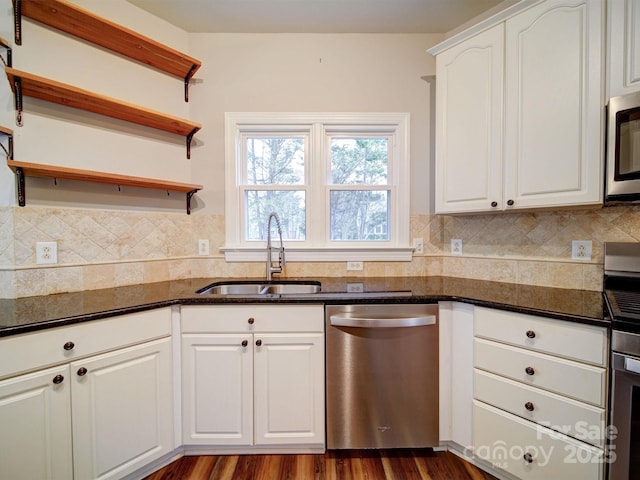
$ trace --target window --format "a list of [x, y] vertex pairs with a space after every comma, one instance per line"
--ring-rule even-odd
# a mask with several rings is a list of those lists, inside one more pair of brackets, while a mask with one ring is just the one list
[[412, 251], [409, 245], [409, 195], [408, 114], [352, 114], [226, 113], [226, 185], [225, 198], [226, 244], [223, 250], [229, 261], [263, 261], [269, 213], [274, 212], [279, 216], [288, 260], [336, 261], [341, 260], [410, 260]]

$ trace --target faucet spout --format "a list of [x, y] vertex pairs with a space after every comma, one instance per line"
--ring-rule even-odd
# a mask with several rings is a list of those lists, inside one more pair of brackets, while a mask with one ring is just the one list
[[[279, 218], [275, 212], [271, 212], [268, 217], [267, 224], [267, 244], [266, 248], [267, 252], [266, 261], [266, 280], [271, 282], [273, 274], [280, 274], [286, 262], [283, 243], [281, 226]], [[271, 224], [272, 220], [275, 220], [279, 237], [280, 246], [278, 249], [278, 260], [274, 263], [272, 256], [273, 248], [271, 238]]]

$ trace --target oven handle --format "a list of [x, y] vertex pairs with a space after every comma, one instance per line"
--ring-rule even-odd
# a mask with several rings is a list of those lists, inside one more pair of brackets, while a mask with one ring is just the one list
[[330, 315], [330, 325], [335, 326], [365, 328], [386, 328], [409, 327], [416, 327], [436, 324], [436, 316], [434, 315], [415, 317], [401, 317], [379, 318], [353, 317], [336, 315]]
[[640, 360], [632, 359], [634, 358], [625, 357], [624, 360], [624, 367], [625, 371], [636, 374], [640, 374]]
[[[640, 360], [635, 358], [619, 354], [614, 352], [614, 369], [624, 371], [633, 374], [640, 375]], [[623, 359], [623, 362], [615, 362], [615, 358]], [[618, 366], [616, 369], [616, 365]]]

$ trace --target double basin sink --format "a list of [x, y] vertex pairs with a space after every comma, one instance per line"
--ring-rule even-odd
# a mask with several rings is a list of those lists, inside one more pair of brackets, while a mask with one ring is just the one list
[[279, 281], [252, 280], [248, 281], [221, 281], [213, 283], [195, 292], [201, 294], [235, 295], [250, 296], [256, 296], [303, 294], [312, 294], [320, 292], [321, 288], [321, 282], [317, 281]]

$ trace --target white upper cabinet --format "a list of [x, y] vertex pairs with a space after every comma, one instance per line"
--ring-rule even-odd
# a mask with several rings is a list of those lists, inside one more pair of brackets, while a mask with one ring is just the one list
[[599, 0], [546, 0], [509, 17], [504, 21], [437, 54], [436, 143], [436, 213], [491, 211], [513, 209], [596, 204], [602, 202], [603, 48], [604, 3]]
[[505, 62], [505, 196], [508, 208], [511, 199], [515, 208], [592, 204], [602, 202], [602, 174], [603, 152], [602, 148], [603, 92], [602, 58], [604, 3], [600, 0], [577, 1], [549, 0], [506, 21]]
[[500, 24], [465, 41], [437, 56], [436, 145], [436, 208], [438, 212], [454, 212], [485, 211], [494, 201], [496, 209], [502, 202], [502, 156], [503, 54], [503, 25]]
[[640, 91], [640, 0], [609, 0], [608, 5], [609, 10], [608, 21], [608, 35], [609, 39], [608, 58], [608, 69], [609, 73], [608, 96], [613, 97], [633, 92]]

